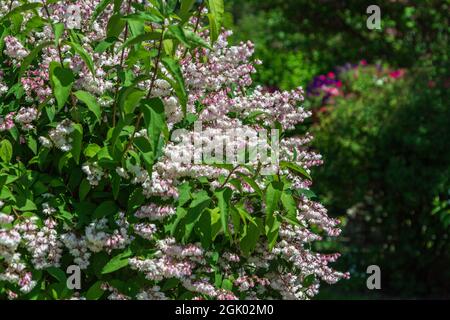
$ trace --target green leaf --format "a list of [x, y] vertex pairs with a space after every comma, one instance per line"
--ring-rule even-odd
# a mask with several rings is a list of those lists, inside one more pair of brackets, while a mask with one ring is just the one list
[[189, 44], [186, 36], [184, 32], [183, 28], [178, 25], [170, 25], [168, 29], [167, 36], [170, 38], [174, 38], [178, 40], [188, 48], [190, 48], [190, 44]]
[[123, 17], [124, 20], [131, 20], [147, 22], [152, 22], [157, 23], [159, 24], [163, 22], [164, 18], [156, 13], [157, 12], [152, 13], [148, 12], [140, 12], [132, 14]]
[[97, 300], [101, 298], [104, 293], [104, 290], [101, 288], [102, 286], [103, 281], [97, 281], [89, 288], [86, 294], [86, 299], [89, 300]]
[[111, 177], [111, 182], [113, 194], [114, 199], [117, 200], [119, 193], [120, 189], [121, 177], [115, 172], [111, 172], [112, 178]]
[[229, 291], [232, 291], [233, 287], [233, 283], [232, 281], [228, 279], [224, 279], [222, 283], [222, 288]]
[[17, 208], [18, 210], [23, 212], [28, 211], [33, 211], [37, 210], [37, 208], [34, 202], [29, 199], [24, 199], [24, 203], [18, 201]]
[[212, 237], [211, 222], [211, 215], [209, 211], [208, 210], [204, 210], [200, 218], [195, 226], [195, 230], [199, 237], [203, 248], [208, 248], [211, 244]]
[[118, 41], [119, 40], [115, 37], [110, 37], [98, 43], [94, 50], [95, 53], [101, 53], [105, 51]]
[[58, 46], [59, 42], [60, 39], [64, 31], [64, 23], [58, 23], [53, 26], [54, 31], [54, 35], [55, 39], [54, 42], [55, 46]]
[[87, 179], [83, 179], [81, 183], [80, 182], [79, 191], [79, 197], [80, 201], [83, 201], [89, 192], [91, 188], [91, 186]]
[[27, 144], [30, 149], [36, 156], [37, 153], [37, 144], [36, 139], [32, 136], [31, 135], [27, 137]]
[[257, 244], [260, 237], [260, 231], [258, 225], [255, 223], [250, 223], [245, 226], [244, 227], [244, 235], [242, 239], [240, 241], [240, 247], [243, 252], [247, 256], [253, 252]]
[[229, 234], [228, 229], [228, 225], [229, 207], [232, 194], [232, 190], [229, 188], [224, 188], [219, 190], [215, 191], [215, 195], [218, 200], [218, 206], [220, 210], [221, 220], [222, 227], [225, 234], [227, 235]]
[[106, 201], [100, 204], [95, 210], [92, 216], [96, 219], [102, 218], [108, 216], [112, 216], [117, 213], [119, 209], [115, 203], [114, 201], [110, 200], [111, 201]]
[[126, 24], [126, 22], [119, 14], [116, 14], [112, 15], [108, 22], [107, 27], [107, 38], [114, 37], [119, 38], [120, 35], [124, 29]]
[[185, 87], [185, 85], [179, 62], [174, 59], [170, 57], [166, 56], [161, 59], [163, 64], [175, 80], [174, 88], [178, 98], [182, 107], [183, 113], [185, 117], [186, 115], [187, 93]]
[[62, 270], [56, 267], [50, 267], [46, 269], [49, 274], [55, 278], [58, 282], [66, 284], [67, 278], [66, 273]]
[[278, 231], [280, 224], [280, 222], [274, 212], [278, 209], [281, 196], [283, 189], [283, 183], [276, 181], [272, 181], [268, 186], [266, 192], [266, 196], [265, 200], [266, 206], [266, 212], [265, 231], [268, 238], [269, 246], [270, 251], [275, 244], [278, 237]]
[[137, 105], [139, 104], [141, 100], [146, 94], [147, 93], [142, 90], [137, 89], [134, 87], [128, 87], [122, 91], [119, 97], [119, 104], [120, 110], [122, 110], [125, 114], [129, 114], [133, 113]]
[[268, 186], [266, 190], [265, 205], [266, 203], [266, 213], [267, 215], [271, 215], [276, 209], [277, 211], [283, 188], [283, 183], [276, 181], [272, 181]]
[[81, 124], [73, 124], [74, 131], [73, 131], [71, 135], [72, 137], [72, 146], [71, 153], [77, 165], [79, 163], [82, 147], [83, 131], [83, 128]]
[[298, 165], [297, 165], [294, 163], [284, 161], [280, 161], [280, 168], [287, 168], [293, 171], [298, 174], [302, 175], [304, 177], [309, 180], [313, 180], [312, 179], [310, 175], [305, 169]]
[[91, 94], [85, 91], [78, 91], [73, 94], [81, 101], [86, 104], [89, 110], [94, 113], [94, 114], [99, 122], [101, 121], [101, 109], [97, 102], [95, 97]]
[[128, 206], [128, 210], [129, 212], [133, 212], [142, 205], [145, 201], [145, 196], [144, 196], [141, 188], [136, 188], [130, 195], [127, 205]]
[[180, 9], [178, 14], [180, 18], [181, 18], [183, 22], [187, 21], [191, 15], [191, 10], [195, 2], [195, 0], [181, 0], [181, 2]]
[[84, 155], [88, 158], [92, 158], [96, 156], [97, 154], [101, 149], [101, 147], [96, 144], [89, 144], [84, 150]]
[[185, 230], [183, 237], [183, 243], [187, 243], [194, 228], [194, 227], [200, 219], [203, 211], [208, 207], [211, 202], [211, 199], [205, 191], [201, 191], [193, 195], [193, 200], [191, 203], [183, 222], [184, 222]]
[[130, 38], [123, 44], [121, 48], [129, 47], [131, 46], [140, 44], [145, 41], [155, 40], [159, 40], [161, 37], [161, 32], [149, 32], [147, 33], [141, 34], [134, 37]]
[[91, 56], [80, 44], [70, 41], [63, 42], [70, 46], [82, 59], [85, 63], [89, 70], [92, 74], [95, 79], [95, 75], [94, 64]]
[[217, 40], [220, 33], [223, 20], [224, 12], [224, 5], [223, 0], [208, 0], [207, 3], [209, 11], [208, 16], [209, 20], [210, 32], [211, 42], [213, 43]]
[[286, 213], [285, 218], [291, 223], [296, 225], [300, 225], [299, 224], [297, 217], [297, 204], [295, 200], [292, 195], [285, 192], [283, 192], [281, 196], [281, 201], [283, 205], [283, 206], [286, 210]]
[[119, 254], [114, 257], [104, 266], [102, 270], [102, 274], [106, 274], [111, 273], [127, 266], [128, 264], [128, 260], [132, 253], [130, 249], [127, 250]]
[[57, 62], [54, 61], [50, 63], [49, 73], [50, 83], [52, 87], [54, 95], [57, 101], [58, 108], [61, 109], [64, 105], [69, 97], [73, 84], [74, 80], [74, 76], [71, 70], [64, 68]]
[[178, 200], [178, 205], [180, 206], [184, 206], [191, 198], [191, 192], [190, 194], [191, 188], [188, 182], [184, 182], [183, 184], [179, 185], [178, 190], [178, 195], [179, 193]]
[[154, 98], [142, 100], [141, 105], [141, 110], [143, 113], [146, 126], [148, 134], [153, 151], [154, 155], [156, 155], [157, 148], [161, 133], [165, 133], [164, 134], [168, 140], [168, 134], [169, 134], [166, 122], [165, 116], [164, 105], [160, 98]]
[[195, 48], [198, 47], [202, 47], [210, 49], [212, 48], [208, 42], [201, 37], [196, 33], [192, 31], [188, 30], [184, 30], [184, 34], [186, 38], [186, 40], [190, 46]]
[[12, 145], [9, 140], [8, 140], [5, 139], [0, 142], [0, 157], [5, 163], [9, 163], [11, 161], [13, 153], [13, 149]]
[[268, 230], [267, 236], [268, 240], [269, 250], [272, 250], [276, 242], [279, 235], [279, 228], [281, 224], [281, 222], [278, 217], [279, 216], [277, 216], [273, 218], [273, 222], [271, 225], [266, 224], [266, 227]]

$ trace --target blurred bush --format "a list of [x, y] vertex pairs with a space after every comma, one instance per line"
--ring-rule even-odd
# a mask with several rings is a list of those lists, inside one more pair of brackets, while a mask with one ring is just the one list
[[[368, 265], [375, 264], [380, 266], [382, 271], [382, 295], [397, 297], [450, 297], [450, 243], [449, 239], [450, 223], [449, 205], [450, 179], [450, 152], [449, 143], [450, 133], [449, 82], [445, 75], [421, 69], [396, 70], [380, 65], [360, 65], [337, 68], [336, 76], [341, 83], [338, 93], [325, 99], [308, 99], [316, 115], [317, 123], [314, 129], [315, 145], [325, 160], [325, 164], [316, 170], [314, 176], [317, 194], [322, 195], [329, 210], [336, 215], [348, 214], [348, 219], [343, 236], [343, 250], [347, 266], [353, 273], [353, 284], [341, 284], [342, 290], [368, 292], [365, 287], [366, 269]], [[322, 90], [320, 97], [327, 97], [329, 84], [323, 84], [308, 93], [314, 97]]]

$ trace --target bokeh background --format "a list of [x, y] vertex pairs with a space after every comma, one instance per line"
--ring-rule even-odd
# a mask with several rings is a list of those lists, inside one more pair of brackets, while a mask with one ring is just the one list
[[[255, 43], [256, 57], [263, 61], [254, 80], [268, 90], [289, 89], [301, 86], [305, 89], [305, 106], [313, 112], [313, 117], [297, 130], [311, 130], [315, 136], [314, 148], [324, 156], [324, 165], [313, 172], [315, 194], [327, 207], [331, 215], [341, 218], [345, 229], [337, 242], [325, 242], [320, 246], [323, 251], [340, 251], [342, 255], [337, 267], [351, 272], [352, 278], [332, 286], [323, 286], [319, 299], [393, 299], [450, 298], [450, 116], [449, 31], [450, 1], [410, 0], [373, 1], [335, 0], [232, 0], [226, 2], [229, 9], [225, 25], [235, 31], [231, 41], [237, 42], [251, 40]], [[373, 264], [380, 266], [382, 275], [381, 290], [368, 290], [366, 286], [366, 267]], [[368, 5], [377, 4], [381, 10], [381, 30], [369, 30], [366, 25]]]

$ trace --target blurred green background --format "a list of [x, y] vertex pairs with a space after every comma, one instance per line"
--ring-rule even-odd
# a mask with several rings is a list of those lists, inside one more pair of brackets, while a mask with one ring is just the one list
[[[323, 285], [319, 299], [389, 299], [450, 298], [450, 102], [449, 98], [450, 81], [448, 51], [450, 1], [410, 1], [406, 0], [376, 1], [381, 10], [381, 30], [369, 30], [366, 25], [367, 16], [366, 9], [374, 1], [280, 0], [227, 0], [228, 12], [226, 26], [234, 30], [232, 40], [236, 43], [250, 39], [255, 43], [255, 56], [263, 62], [254, 78], [255, 82], [271, 89], [292, 89], [301, 85], [305, 90], [305, 106], [313, 112], [313, 117], [297, 130], [311, 130], [316, 138], [313, 147], [323, 155], [324, 165], [313, 171], [314, 189], [320, 201], [326, 205], [331, 215], [338, 217], [343, 221], [344, 230], [339, 239], [320, 244], [324, 251], [339, 251], [343, 254], [336, 267], [351, 272], [352, 278], [331, 286]], [[368, 290], [366, 286], [366, 267], [373, 264], [381, 266], [381, 290]]]

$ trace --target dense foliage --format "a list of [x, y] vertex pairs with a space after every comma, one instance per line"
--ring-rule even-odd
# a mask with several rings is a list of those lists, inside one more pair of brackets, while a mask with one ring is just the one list
[[[231, 33], [220, 28], [225, 15], [222, 0], [209, 0], [196, 5], [194, 1], [58, 0], [24, 1], [1, 1], [0, 13], [0, 298], [47, 299], [130, 299], [245, 299], [268, 298], [305, 299], [317, 294], [321, 279], [332, 284], [349, 274], [335, 271], [329, 266], [339, 255], [318, 253], [311, 249], [311, 243], [339, 234], [338, 220], [329, 218], [323, 206], [310, 199], [310, 168], [321, 163], [321, 156], [309, 150], [310, 135], [287, 134], [311, 114], [301, 107], [302, 90], [268, 93], [251, 86], [253, 44], [247, 42], [231, 47], [226, 40]], [[213, 137], [226, 140], [235, 153], [247, 152], [241, 141], [223, 132], [230, 128], [245, 136], [246, 130], [260, 131], [278, 129], [276, 139], [280, 141], [279, 162], [266, 162], [261, 152], [253, 162], [211, 163], [207, 157], [193, 163], [193, 145], [185, 142], [200, 139], [200, 149]], [[81, 290], [72, 290], [66, 286], [66, 269], [75, 264], [82, 270]], [[194, 128], [199, 120], [204, 126], [201, 136]], [[275, 147], [272, 141], [266, 148], [274, 156]]]
[[[443, 72], [449, 68], [448, 49], [448, 39], [450, 28], [448, 11], [450, 7], [450, 0], [398, 1], [382, 1], [356, 0], [342, 1], [338, 0], [320, 1], [298, 0], [249, 0], [244, 2], [236, 0], [231, 2], [237, 40], [249, 37], [256, 43], [256, 56], [264, 62], [264, 68], [259, 69], [255, 79], [258, 83], [288, 89], [307, 84], [316, 74], [327, 72], [337, 65], [366, 59], [370, 64], [379, 61], [387, 62], [398, 68], [407, 68], [418, 64], [422, 66], [432, 64]], [[367, 15], [366, 10], [372, 4], [379, 5], [381, 12], [381, 30], [369, 30], [366, 26]]]
[[[450, 181], [450, 150], [448, 146], [450, 111], [448, 107], [448, 80], [432, 81], [418, 70], [392, 70], [385, 66], [360, 65], [337, 68], [336, 79], [327, 79], [315, 87], [317, 80], [312, 83], [311, 94], [315, 99], [309, 99], [316, 111], [317, 124], [314, 129], [316, 146], [327, 159], [322, 167], [315, 170], [314, 176], [319, 182], [314, 190], [323, 195], [325, 203], [334, 214], [348, 214], [348, 220], [343, 237], [351, 242], [345, 243], [347, 262], [354, 277], [356, 290], [364, 291], [367, 265], [378, 264], [383, 272], [383, 293], [388, 296], [427, 296], [442, 297], [448, 295], [449, 274], [444, 271], [450, 267], [449, 242], [450, 213], [448, 209]], [[338, 81], [340, 87], [333, 91]]]

